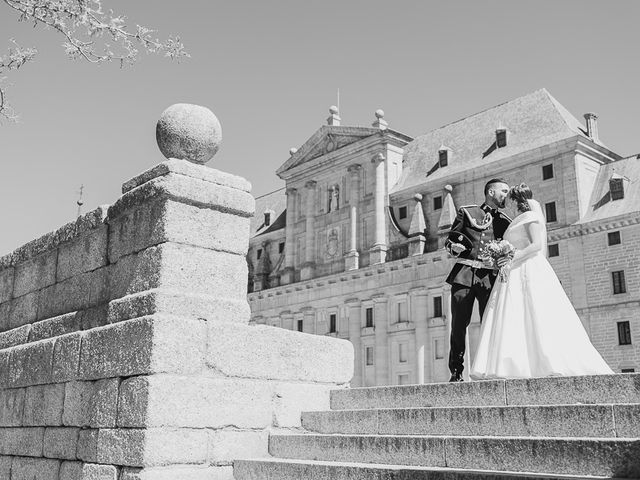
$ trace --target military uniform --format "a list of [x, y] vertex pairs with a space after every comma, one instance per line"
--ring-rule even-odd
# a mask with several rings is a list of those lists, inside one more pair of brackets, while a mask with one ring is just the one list
[[[497, 270], [484, 267], [478, 256], [483, 244], [495, 239], [500, 241], [512, 220], [506, 215], [484, 203], [480, 206], [476, 205], [463, 206], [459, 209], [445, 244], [445, 249], [458, 259], [446, 280], [451, 286], [451, 308], [452, 312], [450, 345], [449, 368], [454, 378], [459, 379], [464, 368], [463, 361], [464, 360], [466, 331], [471, 319], [474, 301], [478, 300], [481, 319], [497, 275]], [[461, 243], [466, 249], [458, 255], [451, 250], [451, 243]]]

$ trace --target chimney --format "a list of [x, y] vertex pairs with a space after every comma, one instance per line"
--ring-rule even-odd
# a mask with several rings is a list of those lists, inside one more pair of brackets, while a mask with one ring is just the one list
[[333, 126], [340, 126], [340, 123], [341, 119], [339, 115], [339, 111], [337, 106], [331, 106], [329, 110], [330, 115], [327, 119], [327, 121], [328, 125]]
[[587, 135], [591, 138], [596, 142], [599, 142], [597, 122], [597, 115], [594, 113], [585, 113], [584, 116], [586, 123]]

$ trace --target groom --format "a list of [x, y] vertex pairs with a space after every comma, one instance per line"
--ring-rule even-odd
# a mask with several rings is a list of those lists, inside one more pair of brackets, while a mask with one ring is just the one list
[[450, 382], [462, 381], [466, 331], [471, 319], [474, 301], [478, 301], [480, 317], [482, 317], [498, 272], [487, 263], [478, 260], [477, 256], [484, 243], [496, 239], [502, 239], [504, 233], [511, 222], [510, 218], [498, 210], [504, 208], [509, 188], [505, 180], [496, 177], [485, 184], [484, 188], [485, 200], [482, 205], [471, 205], [460, 207], [445, 244], [445, 250], [458, 259], [446, 280], [451, 286], [451, 307], [452, 313], [449, 364], [451, 375]]

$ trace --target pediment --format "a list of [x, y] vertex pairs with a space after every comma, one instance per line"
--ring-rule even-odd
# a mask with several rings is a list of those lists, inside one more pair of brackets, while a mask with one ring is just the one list
[[291, 169], [320, 157], [324, 156], [372, 135], [379, 133], [378, 129], [362, 127], [323, 126], [314, 133], [276, 172], [278, 175]]

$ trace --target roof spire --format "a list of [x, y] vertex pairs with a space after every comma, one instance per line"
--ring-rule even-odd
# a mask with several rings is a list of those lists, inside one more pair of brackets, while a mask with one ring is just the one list
[[78, 207], [77, 212], [77, 217], [81, 216], [82, 212], [82, 207], [84, 203], [83, 198], [83, 192], [84, 186], [82, 183], [78, 192], [79, 196], [77, 202], [76, 202]]

